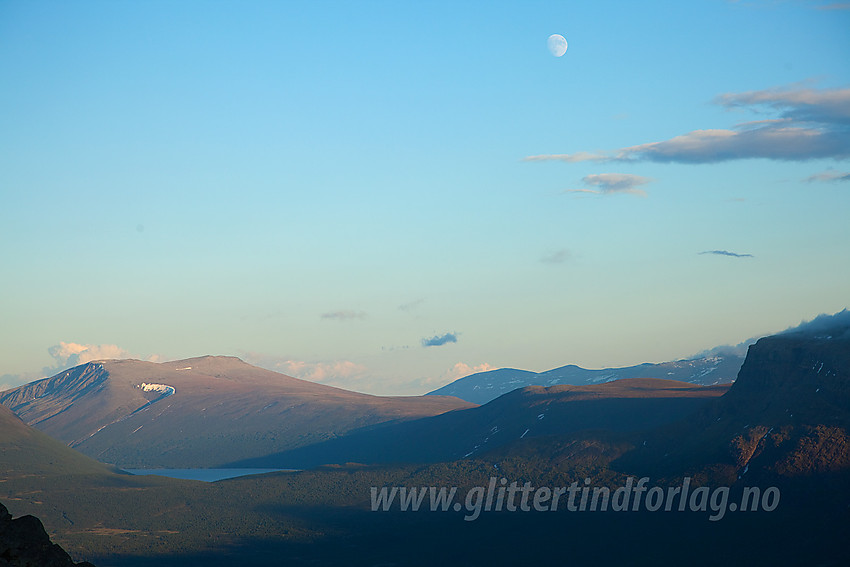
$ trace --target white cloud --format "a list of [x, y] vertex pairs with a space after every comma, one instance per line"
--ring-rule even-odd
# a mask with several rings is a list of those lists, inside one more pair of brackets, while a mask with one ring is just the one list
[[108, 344], [97, 345], [59, 342], [61, 343], [53, 346], [48, 349], [49, 354], [56, 360], [58, 367], [74, 366], [96, 360], [131, 358], [130, 353], [124, 349], [116, 345]]
[[721, 356], [746, 356], [749, 346], [756, 343], [760, 336], [750, 338], [735, 345], [723, 345], [702, 351], [693, 355], [691, 358]]
[[462, 362], [458, 362], [441, 376], [440, 379], [445, 385], [456, 380], [476, 373], [485, 372], [496, 369], [496, 368], [487, 363], [484, 363], [472, 366]]
[[[53, 376], [71, 367], [97, 360], [120, 359], [136, 358], [141, 359], [142, 357], [134, 355], [125, 349], [113, 344], [83, 344], [71, 342], [61, 342], [48, 348], [48, 352], [55, 362], [50, 366], [43, 367], [40, 372], [27, 372], [13, 375], [7, 374], [0, 377], [0, 390], [12, 388], [37, 380]], [[160, 362], [164, 359], [159, 355], [154, 354], [144, 359], [153, 362]]]

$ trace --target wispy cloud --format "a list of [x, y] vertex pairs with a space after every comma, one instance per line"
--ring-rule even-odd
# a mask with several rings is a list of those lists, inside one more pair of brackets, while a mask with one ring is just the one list
[[398, 309], [402, 311], [411, 311], [419, 307], [423, 304], [425, 300], [420, 298], [406, 303], [398, 306]]
[[722, 345], [702, 351], [694, 355], [693, 358], [702, 357], [725, 356], [746, 356], [749, 346], [756, 343], [760, 336], [750, 338], [735, 345]]
[[308, 361], [290, 357], [251, 351], [240, 351], [240, 356], [245, 362], [292, 377], [329, 386], [362, 392], [372, 389], [375, 385], [370, 382], [371, 376], [368, 368], [362, 364], [348, 360]]
[[25, 375], [5, 374], [0, 376], [0, 392], [10, 389], [12, 389], [36, 379], [35, 377], [31, 378]]
[[755, 113], [772, 113], [780, 116], [761, 120], [740, 123], [732, 129], [707, 129], [695, 130], [668, 140], [646, 143], [610, 151], [528, 156], [524, 161], [543, 161], [627, 163], [643, 161], [671, 163], [709, 163], [740, 159], [759, 158], [790, 161], [802, 161], [825, 158], [844, 159], [850, 158], [850, 88], [818, 89], [796, 87], [723, 94], [716, 97], [713, 102], [728, 109], [742, 109]]
[[[730, 93], [718, 95], [714, 100], [715, 103], [728, 109], [743, 109], [759, 113], [767, 111], [779, 113], [779, 118], [790, 121], [818, 123], [823, 124], [850, 123], [850, 88], [818, 89], [797, 86], [790, 88], [777, 88], [739, 93]], [[759, 121], [763, 123], [780, 123], [775, 119], [770, 121]]]
[[248, 363], [304, 380], [347, 389], [358, 389], [359, 383], [369, 376], [367, 367], [361, 364], [347, 360], [317, 361], [313, 362], [295, 359], [295, 358], [250, 351], [241, 351], [240, 356]]
[[596, 187], [596, 189], [589, 188], [566, 190], [565, 193], [576, 193], [611, 194], [623, 193], [637, 195], [643, 197], [647, 196], [646, 192], [636, 187], [649, 183], [653, 179], [632, 174], [610, 173], [588, 175], [582, 178], [582, 182], [588, 187]]
[[810, 335], [825, 335], [834, 338], [850, 338], [850, 311], [846, 308], [841, 311], [833, 314], [821, 314], [809, 321], [803, 321], [798, 325], [787, 328], [779, 332], [769, 332], [751, 337], [735, 345], [723, 345], [697, 353], [692, 357], [727, 356], [746, 356], [749, 346], [755, 344], [761, 337], [778, 334], [782, 335], [787, 334], [802, 333]]
[[561, 249], [554, 252], [543, 257], [540, 261], [547, 264], [561, 264], [565, 262], [570, 259], [571, 255], [570, 251], [567, 249]]
[[314, 382], [344, 387], [350, 386], [353, 379], [364, 376], [366, 370], [366, 366], [347, 360], [342, 360], [327, 362], [311, 362], [292, 360], [285, 360], [278, 365], [278, 369], [285, 374]]
[[699, 253], [701, 255], [709, 254], [714, 255], [726, 256], [738, 258], [755, 257], [751, 254], [747, 253], [742, 254], [728, 251], [724, 250], [712, 250], [708, 251], [704, 251]]
[[429, 338], [425, 338], [421, 339], [421, 343], [423, 347], [427, 347], [442, 346], [449, 343], [456, 343], [458, 339], [457, 338], [457, 333], [445, 333], [444, 335], [440, 335]]
[[823, 314], [819, 315], [810, 321], [803, 321], [798, 325], [784, 330], [779, 334], [804, 333], [810, 335], [824, 335], [831, 336], [835, 338], [850, 338], [850, 311], [846, 308], [841, 311], [834, 314]]
[[562, 161], [570, 163], [573, 163], [589, 161], [612, 161], [605, 154], [584, 151], [571, 154], [545, 154], [528, 156], [522, 159], [530, 162], [539, 161]]
[[496, 368], [486, 363], [475, 365], [471, 365], [460, 362], [438, 375], [424, 376], [408, 381], [404, 389], [410, 393], [421, 394], [437, 389], [450, 383], [460, 378], [479, 372], [483, 372], [495, 369]]
[[488, 365], [484, 364], [473, 367], [460, 363], [445, 373], [419, 377], [403, 380], [394, 375], [390, 378], [377, 373], [371, 368], [357, 362], [349, 360], [306, 361], [298, 358], [251, 351], [240, 351], [239, 356], [248, 363], [293, 377], [339, 388], [376, 395], [420, 395], [444, 385], [466, 374], [491, 369]]
[[366, 319], [368, 315], [364, 311], [342, 310], [337, 311], [322, 313], [320, 318], [342, 321], [351, 320]]
[[833, 3], [825, 5], [817, 6], [816, 9], [821, 10], [827, 11], [838, 10], [850, 10], [850, 3]]
[[833, 170], [829, 170], [809, 176], [803, 181], [812, 182], [845, 182], [850, 181], [850, 173], [846, 172], [841, 172]]

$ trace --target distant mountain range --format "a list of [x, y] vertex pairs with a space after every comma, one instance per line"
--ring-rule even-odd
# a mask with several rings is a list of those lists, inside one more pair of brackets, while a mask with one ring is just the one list
[[[339, 434], [295, 442], [277, 452], [255, 455], [284, 464], [298, 460], [305, 465], [357, 461], [374, 464], [327, 466], [308, 471], [245, 477], [211, 484], [119, 474], [23, 423], [5, 407], [0, 407], [0, 498], [14, 515], [36, 514], [54, 539], [74, 556], [112, 565], [245, 565], [432, 564], [460, 557], [467, 564], [563, 563], [564, 547], [550, 542], [566, 541], [575, 564], [752, 564], [847, 565], [850, 557], [845, 541], [850, 507], [850, 326], [767, 336], [752, 346], [734, 384], [709, 386], [639, 377], [587, 385], [529, 386], [477, 407], [448, 398], [375, 399], [290, 381], [229, 358], [209, 357], [159, 365], [129, 361], [97, 362], [75, 368], [7, 398], [40, 425], [65, 426], [74, 437], [96, 428], [78, 447], [108, 431], [115, 451], [143, 454], [163, 444], [193, 456], [194, 444], [211, 449], [200, 427], [221, 445], [218, 455], [237, 454], [224, 432], [230, 428], [254, 450], [245, 427], [275, 425], [287, 434], [320, 425]], [[626, 478], [648, 476], [656, 487], [676, 487], [688, 476], [693, 486], [728, 487], [730, 508], [723, 521], [711, 522], [703, 512], [491, 513], [465, 523], [460, 513], [376, 513], [368, 510], [371, 486], [484, 487], [493, 476], [538, 486], [564, 486], [587, 479], [595, 486], [621, 486]], [[745, 487], [778, 487], [782, 500], [773, 512], [733, 511]], [[270, 419], [260, 419], [273, 402], [291, 404]], [[126, 437], [112, 431], [143, 416]], [[138, 443], [133, 435], [152, 428], [156, 434]], [[263, 403], [247, 392], [256, 390]]]
[[[730, 485], [741, 475], [752, 474], [753, 466], [773, 474], [794, 475], [850, 469], [850, 336], [839, 331], [832, 334], [787, 333], [761, 339], [751, 347], [735, 383], [705, 386], [671, 380], [628, 378], [607, 382], [619, 370], [630, 374], [674, 368], [689, 369], [690, 377], [707, 375], [707, 367], [725, 371], [736, 362], [727, 358], [714, 364], [704, 359], [605, 371], [578, 371], [573, 376], [591, 372], [602, 381], [591, 385], [526, 386], [512, 391], [478, 407], [402, 423], [389, 423], [363, 429], [335, 439], [232, 465], [266, 467], [309, 467], [329, 463], [425, 463], [483, 459], [492, 462], [519, 457], [548, 463], [547, 467], [560, 468], [565, 446], [575, 451], [577, 439], [610, 455], [612, 470], [642, 471], [655, 478], [700, 471]], [[549, 372], [552, 379], [563, 378], [576, 366]], [[503, 378], [508, 372], [493, 371]]]
[[626, 367], [589, 370], [573, 365], [569, 365], [539, 373], [516, 369], [506, 368], [473, 374], [459, 379], [426, 395], [454, 396], [479, 405], [484, 404], [510, 391], [530, 386], [581, 385], [599, 384], [623, 379], [640, 378], [651, 378], [672, 380], [702, 385], [712, 385], [730, 383], [734, 380], [744, 360], [744, 355], [725, 354], [653, 364], [649, 363]]
[[473, 406], [457, 398], [425, 396], [401, 397], [371, 396], [309, 382], [252, 366], [234, 357], [207, 357], [158, 364], [133, 360], [108, 360], [83, 364], [53, 376], [0, 393], [0, 402], [29, 424], [97, 460], [126, 467], [213, 467], [237, 460], [263, 456], [335, 438], [350, 431], [390, 421], [414, 419]]

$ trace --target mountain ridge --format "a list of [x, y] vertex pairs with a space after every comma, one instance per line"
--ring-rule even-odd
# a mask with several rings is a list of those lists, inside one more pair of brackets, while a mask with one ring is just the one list
[[22, 420], [98, 460], [128, 467], [212, 467], [241, 458], [255, 457], [338, 436], [350, 430], [385, 422], [433, 415], [474, 405], [453, 397], [410, 396], [386, 397], [358, 393], [310, 382], [249, 365], [235, 357], [206, 356], [162, 363], [154, 363], [129, 359], [93, 361], [68, 369], [50, 377], [0, 393], [0, 403], [14, 411]]
[[733, 354], [715, 355], [658, 363], [644, 363], [632, 366], [597, 369], [587, 369], [571, 364], [538, 373], [522, 369], [504, 368], [471, 374], [430, 392], [425, 395], [450, 395], [481, 405], [515, 389], [530, 386], [583, 385], [608, 382], [630, 378], [645, 378], [668, 379], [702, 385], [713, 385], [733, 382], [744, 360], [743, 356]]
[[[419, 419], [438, 423], [489, 412], [500, 420], [510, 417], [499, 406], [513, 407], [519, 418], [503, 430], [511, 442], [455, 460], [421, 464], [323, 467], [315, 470], [244, 477], [210, 484], [153, 477], [83, 475], [86, 479], [19, 477], [0, 484], [0, 494], [18, 514], [35, 513], [63, 547], [75, 555], [113, 565], [272, 564], [334, 565], [348, 562], [366, 565], [410, 563], [412, 548], [417, 565], [446, 561], [446, 550], [472, 564], [517, 564], [563, 562], [565, 549], [550, 542], [566, 540], [577, 551], [569, 557], [581, 564], [619, 563], [676, 564], [685, 556], [691, 564], [789, 564], [846, 565], [848, 553], [844, 540], [850, 514], [850, 454], [847, 431], [850, 426], [850, 341], [801, 336], [764, 339], [752, 347], [734, 385], [708, 387], [650, 379], [636, 379], [582, 386], [527, 387], [498, 398], [490, 405]], [[647, 476], [659, 488], [682, 486], [683, 478], [716, 494], [728, 488], [729, 504], [740, 503], [744, 488], [781, 490], [778, 509], [738, 513], [730, 506], [722, 521], [709, 521], [710, 511], [694, 512], [628, 512], [483, 514], [476, 522], [463, 522], [462, 514], [376, 513], [369, 508], [370, 487], [485, 487], [493, 476], [541, 487], [564, 487], [587, 478], [596, 486], [621, 487], [627, 477]], [[641, 402], [641, 390], [668, 397], [688, 390], [709, 395], [695, 400], [679, 419], [650, 430], [635, 427], [607, 428], [584, 418], [623, 418], [623, 412], [573, 412], [577, 405], [599, 403], [598, 394], [607, 392], [607, 400]], [[440, 439], [455, 440], [459, 451], [491, 424], [484, 418], [474, 430], [464, 419]], [[6, 408], [0, 407], [0, 435], [31, 430]], [[411, 422], [368, 426], [362, 432], [414, 427]], [[416, 448], [423, 439], [399, 434], [394, 442]], [[18, 465], [18, 454], [0, 451], [5, 466]], [[570, 429], [569, 419], [579, 419], [582, 427]], [[624, 540], [611, 546], [611, 533]], [[557, 404], [563, 421], [555, 424]], [[73, 451], [55, 441], [60, 451]], [[483, 540], [487, 546], [469, 546]]]

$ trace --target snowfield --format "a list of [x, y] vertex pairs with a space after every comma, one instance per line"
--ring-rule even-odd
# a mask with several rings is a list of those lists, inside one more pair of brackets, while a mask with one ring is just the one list
[[158, 392], [167, 396], [175, 393], [176, 389], [173, 387], [168, 385], [162, 384], [147, 383], [143, 383], [137, 387], [146, 392], [151, 391]]

